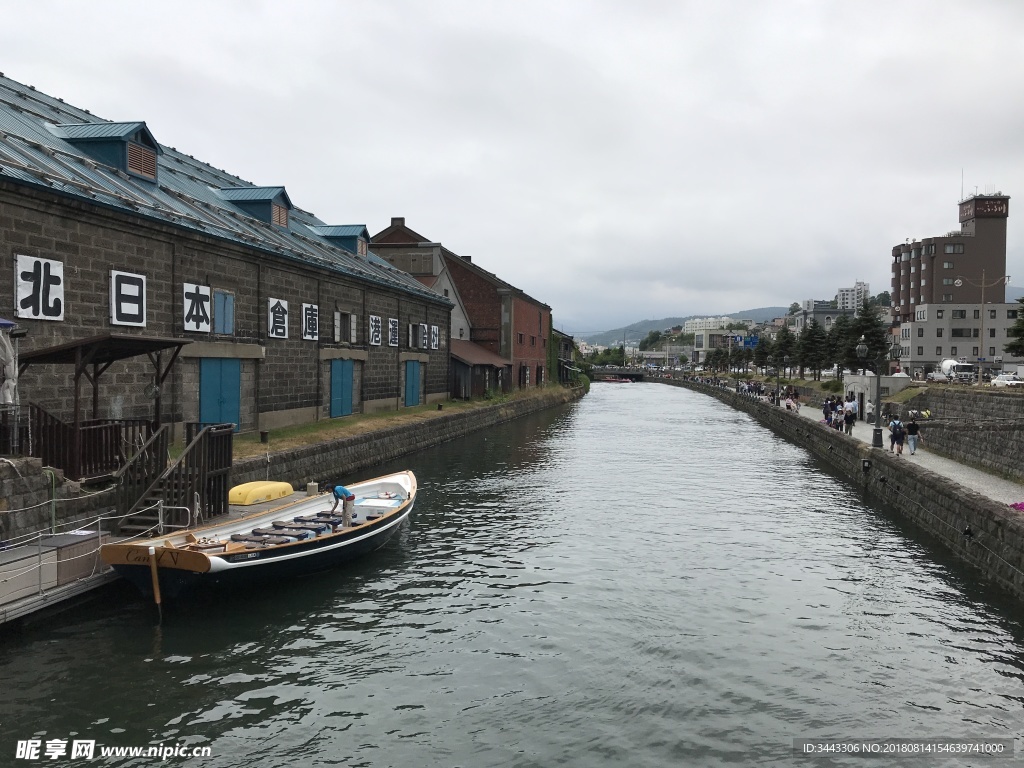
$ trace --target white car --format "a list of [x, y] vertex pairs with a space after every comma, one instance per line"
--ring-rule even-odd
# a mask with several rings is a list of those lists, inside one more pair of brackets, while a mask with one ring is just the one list
[[948, 378], [945, 374], [940, 371], [934, 371], [927, 374], [926, 379], [931, 382], [942, 383], [948, 382]]
[[1011, 373], [1007, 374], [1000, 374], [992, 379], [991, 386], [996, 387], [1019, 387], [1024, 386], [1024, 381], [1015, 374]]

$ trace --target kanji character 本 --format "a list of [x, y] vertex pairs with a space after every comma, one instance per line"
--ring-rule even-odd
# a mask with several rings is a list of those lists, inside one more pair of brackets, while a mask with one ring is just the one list
[[63, 302], [64, 290], [62, 262], [21, 255], [17, 255], [17, 294], [18, 302], [16, 308], [18, 316], [49, 320], [63, 320], [64, 311]]
[[302, 338], [306, 340], [318, 340], [318, 305], [304, 304], [302, 306], [303, 315]]
[[196, 284], [184, 283], [184, 305], [185, 309], [184, 320], [185, 330], [191, 330], [199, 332], [210, 332], [211, 318], [209, 307], [211, 300], [211, 287]]
[[269, 303], [268, 335], [277, 338], [288, 338], [287, 322], [288, 310], [288, 301], [270, 298]]

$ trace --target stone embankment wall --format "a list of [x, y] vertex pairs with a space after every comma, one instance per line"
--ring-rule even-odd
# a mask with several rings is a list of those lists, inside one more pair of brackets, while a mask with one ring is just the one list
[[[285, 480], [300, 488], [311, 481], [355, 472], [535, 412], [577, 400], [583, 396], [585, 390], [554, 387], [539, 395], [466, 411], [427, 414], [422, 422], [392, 426], [359, 435], [282, 452], [234, 462], [232, 484], [264, 479]], [[21, 536], [49, 528], [54, 519], [61, 531], [72, 530], [77, 522], [112, 513], [109, 493], [95, 492], [81, 493], [78, 483], [66, 481], [59, 470], [51, 477], [38, 459], [0, 459], [0, 546]], [[50, 501], [55, 494], [57, 501], [53, 506]]]
[[75, 522], [98, 516], [96, 510], [107, 506], [106, 498], [109, 494], [81, 493], [79, 484], [65, 480], [63, 471], [44, 468], [39, 458], [0, 458], [0, 545], [55, 525], [59, 533], [75, 528]]
[[[763, 401], [710, 385], [678, 380], [659, 380], [665, 383], [706, 393], [737, 409], [749, 414], [760, 423], [829, 462], [833, 467], [867, 494], [940, 539], [959, 559], [978, 568], [983, 575], [1020, 598], [1024, 598], [1024, 513], [990, 499], [882, 449], [874, 449], [858, 440]], [[971, 535], [963, 534], [969, 527]]]
[[573, 401], [583, 396], [583, 388], [568, 389], [552, 388], [540, 396], [513, 400], [494, 406], [444, 414], [432, 414], [421, 422], [396, 425], [359, 435], [238, 461], [234, 463], [232, 480], [234, 484], [267, 479], [288, 481], [298, 488], [309, 482], [345, 476], [386, 462], [541, 410]]
[[928, 449], [948, 458], [989, 471], [996, 472], [1012, 480], [1024, 480], [1024, 464], [1019, 453], [1024, 446], [1024, 393], [995, 390], [990, 388], [931, 388], [906, 403], [900, 411], [905, 418], [908, 410], [931, 411], [931, 419], [920, 421]]

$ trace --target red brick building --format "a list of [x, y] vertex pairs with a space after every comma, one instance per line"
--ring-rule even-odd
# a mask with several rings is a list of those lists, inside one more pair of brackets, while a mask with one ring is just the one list
[[[551, 308], [475, 264], [469, 256], [460, 256], [406, 227], [404, 217], [395, 217], [390, 226], [371, 238], [371, 250], [397, 268], [410, 273], [456, 303], [453, 322], [462, 311], [469, 326], [469, 341], [508, 361], [501, 385], [504, 390], [545, 385], [551, 376], [548, 370], [548, 347], [550, 343]], [[453, 327], [452, 338], [459, 336]]]

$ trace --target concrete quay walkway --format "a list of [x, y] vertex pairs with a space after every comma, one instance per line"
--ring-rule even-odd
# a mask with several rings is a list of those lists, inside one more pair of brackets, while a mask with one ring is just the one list
[[[918, 421], [924, 441], [919, 441], [916, 453], [912, 456], [905, 444], [901, 459], [918, 464], [922, 467], [974, 491], [994, 501], [1008, 504], [1024, 502], [1024, 484], [1010, 480], [932, 453], [927, 448], [928, 421]], [[873, 437], [874, 425], [858, 420], [852, 430], [852, 437], [871, 446]], [[819, 423], [824, 419], [820, 405], [802, 403], [798, 415]], [[889, 451], [889, 432], [883, 425], [883, 448], [874, 450]], [[824, 424], [820, 424], [822, 429], [828, 428]]]

